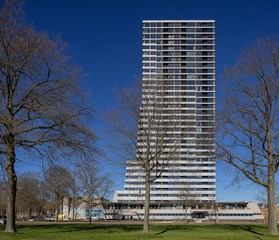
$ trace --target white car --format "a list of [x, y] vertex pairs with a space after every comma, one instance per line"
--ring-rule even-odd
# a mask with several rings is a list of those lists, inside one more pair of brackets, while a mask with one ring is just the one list
[[45, 216], [44, 219], [46, 221], [55, 221], [56, 220], [55, 216], [54, 216], [50, 214], [49, 214]]
[[0, 218], [0, 224], [6, 224], [6, 220], [2, 218]]

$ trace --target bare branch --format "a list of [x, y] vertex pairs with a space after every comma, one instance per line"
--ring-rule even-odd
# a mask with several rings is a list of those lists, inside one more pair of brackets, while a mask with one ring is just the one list
[[261, 39], [255, 42], [252, 48], [248, 49], [242, 53], [241, 57], [235, 66], [226, 70], [226, 79], [232, 82], [227, 86], [231, 86], [226, 92], [224, 109], [219, 116], [219, 130], [220, 138], [217, 143], [218, 149], [217, 158], [231, 165], [240, 172], [248, 179], [255, 183], [267, 188], [268, 192], [269, 218], [269, 234], [278, 235], [276, 224], [275, 209], [275, 175], [278, 170], [279, 164], [278, 160], [279, 148], [278, 140], [279, 132], [279, 117], [278, 113], [279, 103], [279, 79], [278, 75], [279, 55], [279, 45], [275, 38], [270, 39]]

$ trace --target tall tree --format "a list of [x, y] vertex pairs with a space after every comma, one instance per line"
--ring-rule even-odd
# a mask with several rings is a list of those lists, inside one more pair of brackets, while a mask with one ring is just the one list
[[169, 165], [169, 161], [176, 152], [178, 148], [179, 144], [173, 131], [173, 126], [169, 126], [167, 121], [162, 121], [163, 117], [163, 112], [167, 104], [167, 97], [165, 84], [160, 83], [150, 88], [141, 90], [141, 84], [137, 82], [133, 86], [125, 88], [117, 93], [119, 105], [118, 109], [110, 112], [108, 119], [112, 130], [112, 134], [117, 141], [115, 139], [114, 143], [121, 152], [124, 159], [129, 159], [128, 164], [132, 166], [136, 170], [135, 174], [141, 174], [145, 178], [144, 205], [145, 207], [143, 233], [148, 235], [149, 231], [149, 214], [151, 195], [150, 197], [151, 183], [160, 178], [165, 170]]
[[49, 198], [55, 201], [56, 219], [58, 219], [58, 213], [63, 216], [63, 211], [65, 199], [69, 199], [73, 194], [74, 184], [74, 179], [70, 171], [64, 167], [55, 165], [53, 165], [46, 169], [44, 174], [45, 178], [44, 185], [44, 191], [48, 194]]
[[88, 210], [89, 218], [89, 223], [92, 224], [92, 208], [101, 204], [102, 199], [107, 196], [111, 188], [112, 182], [109, 176], [105, 174], [102, 174], [97, 162], [91, 159], [87, 158], [76, 164], [75, 173], [74, 171], [75, 178], [75, 182], [76, 194], [86, 205]]
[[279, 165], [279, 65], [279, 44], [275, 38], [269, 39], [260, 39], [256, 41], [252, 47], [242, 52], [241, 56], [237, 63], [233, 67], [226, 69], [226, 78], [229, 82], [227, 85], [223, 111], [219, 113], [219, 130], [218, 153], [217, 157], [233, 166], [249, 180], [266, 188], [268, 195], [268, 234], [273, 235], [278, 235], [276, 220], [275, 205], [275, 174], [277, 173]]
[[18, 187], [17, 191], [18, 191], [16, 202], [17, 201], [17, 210], [18, 214], [19, 212], [27, 214], [28, 218], [29, 219], [33, 213], [37, 216], [42, 217], [42, 213], [44, 205], [43, 193], [42, 190], [41, 181], [38, 176], [38, 175], [34, 173], [29, 172], [23, 174], [19, 176], [18, 181]]
[[19, 151], [28, 153], [32, 152], [39, 153], [42, 157], [53, 156], [54, 153], [69, 157], [76, 153], [91, 149], [95, 138], [90, 128], [86, 124], [85, 117], [90, 117], [90, 113], [82, 94], [77, 81], [80, 77], [80, 71], [70, 63], [66, 53], [66, 45], [58, 38], [52, 41], [45, 32], [38, 32], [24, 22], [22, 6], [22, 1], [7, 0], [0, 11], [0, 153], [4, 155], [6, 159], [5, 165], [8, 181], [7, 218], [6, 232], [15, 232], [15, 207], [17, 176], [15, 170], [15, 164]]

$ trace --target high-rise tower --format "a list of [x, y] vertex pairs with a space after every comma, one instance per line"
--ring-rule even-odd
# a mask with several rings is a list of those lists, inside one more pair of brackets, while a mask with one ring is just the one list
[[[173, 145], [177, 144], [175, 153], [169, 156], [168, 164], [163, 173], [151, 186], [151, 203], [167, 203], [178, 202], [181, 192], [186, 189], [192, 198], [200, 202], [206, 202], [215, 201], [216, 187], [215, 174], [215, 22], [211, 20], [203, 20], [159, 21], [153, 20], [149, 21], [143, 20], [142, 39], [142, 88], [143, 96], [142, 109], [145, 105], [144, 94], [150, 94], [150, 89], [157, 89], [160, 93], [161, 105], [160, 113], [157, 113], [158, 121], [167, 128], [161, 134], [171, 134], [174, 138]], [[126, 167], [125, 191], [115, 191], [114, 202], [133, 203], [139, 203], [144, 201], [145, 184], [144, 173], [136, 170], [132, 160]], [[142, 117], [144, 118], [144, 111]]]

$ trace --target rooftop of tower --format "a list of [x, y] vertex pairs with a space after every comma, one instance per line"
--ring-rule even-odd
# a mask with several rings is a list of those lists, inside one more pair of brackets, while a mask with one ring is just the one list
[[194, 20], [144, 20], [141, 22], [215, 22], [215, 20], [204, 20], [206, 19], [202, 20], [196, 20], [192, 19]]

